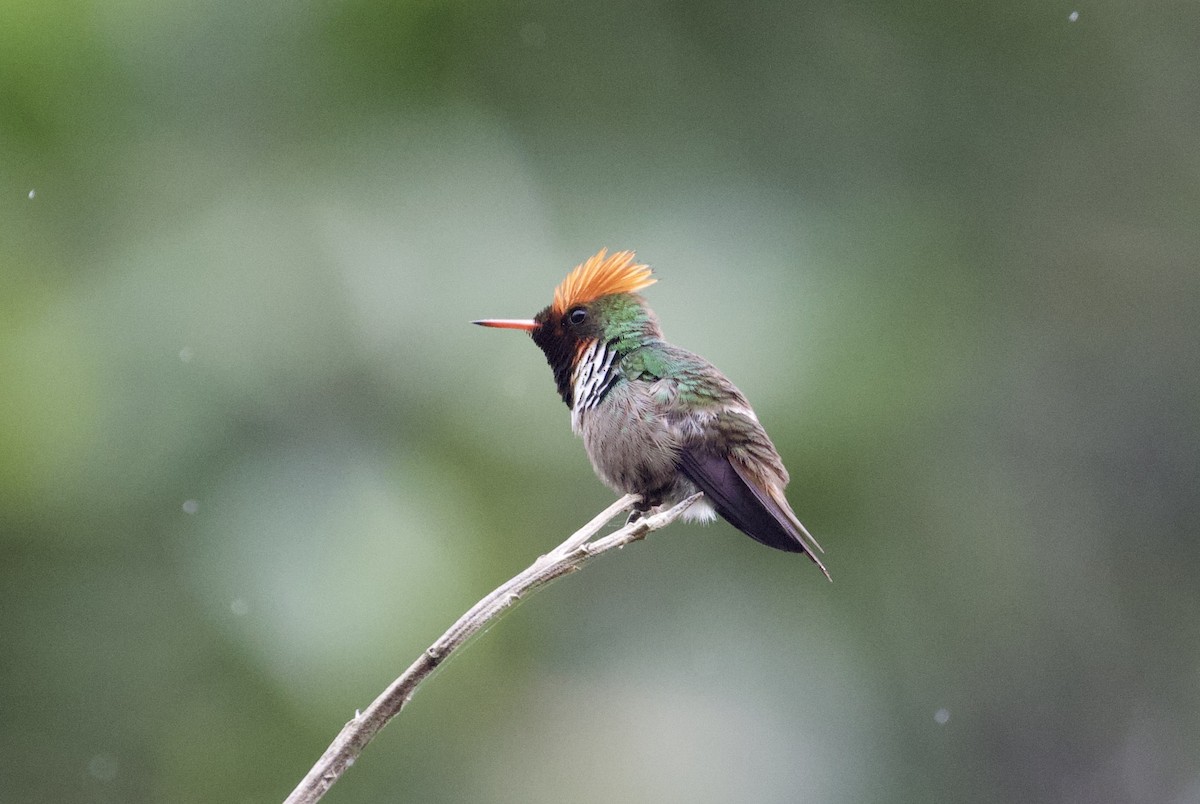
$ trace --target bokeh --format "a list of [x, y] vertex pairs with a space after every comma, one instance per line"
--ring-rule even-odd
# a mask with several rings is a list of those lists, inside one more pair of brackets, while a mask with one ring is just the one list
[[540, 354], [524, 335], [469, 327], [472, 318], [532, 316], [568, 269], [602, 247], [636, 249], [661, 280], [646, 292], [670, 339], [711, 359], [748, 394], [792, 472], [791, 502], [825, 547], [832, 585], [805, 559], [764, 549], [725, 525], [674, 525], [531, 598], [439, 671], [326, 798], [330, 802], [1031, 802], [1200, 801], [1200, 327], [1200, 6], [1194, 3], [788, 3], [147, 2], [9, 1], [0, 17], [0, 802], [269, 802], [282, 800], [339, 730], [464, 610], [607, 505]]

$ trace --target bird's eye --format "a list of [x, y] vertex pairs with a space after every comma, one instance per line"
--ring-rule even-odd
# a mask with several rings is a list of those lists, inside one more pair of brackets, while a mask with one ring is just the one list
[[582, 307], [577, 307], [570, 311], [568, 318], [569, 322], [573, 325], [578, 325], [583, 323], [587, 317], [587, 310]]

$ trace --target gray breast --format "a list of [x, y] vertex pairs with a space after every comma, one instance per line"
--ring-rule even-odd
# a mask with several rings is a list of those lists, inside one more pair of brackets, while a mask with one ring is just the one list
[[615, 383], [597, 406], [580, 412], [580, 433], [596, 473], [610, 488], [623, 493], [645, 493], [657, 492], [672, 484], [675, 478], [678, 440], [672, 427], [657, 411], [646, 385], [625, 380]]

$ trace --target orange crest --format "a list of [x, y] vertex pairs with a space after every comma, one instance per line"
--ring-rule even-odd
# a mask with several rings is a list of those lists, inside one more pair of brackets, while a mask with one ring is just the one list
[[575, 268], [555, 290], [553, 308], [560, 315], [577, 304], [585, 304], [603, 296], [618, 293], [631, 293], [642, 289], [657, 281], [651, 274], [650, 266], [636, 263], [634, 251], [620, 251], [607, 256], [607, 249], [601, 249], [597, 254]]

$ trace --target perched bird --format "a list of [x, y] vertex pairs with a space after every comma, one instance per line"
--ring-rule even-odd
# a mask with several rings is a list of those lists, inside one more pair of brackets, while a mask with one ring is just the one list
[[648, 266], [636, 263], [633, 251], [600, 252], [575, 268], [555, 290], [553, 302], [531, 320], [489, 319], [472, 322], [481, 326], [525, 330], [544, 353], [562, 398], [571, 411], [572, 430], [581, 437], [597, 476], [616, 492], [641, 494], [638, 511], [675, 503], [700, 490], [705, 495], [684, 514], [684, 519], [713, 520], [715, 512], [758, 542], [780, 550], [805, 553], [830, 577], [814, 551], [822, 550], [793, 512], [783, 492], [790, 478], [776, 450], [746, 398], [721, 372], [701, 357], [666, 342], [654, 313], [637, 292], [656, 282]]

